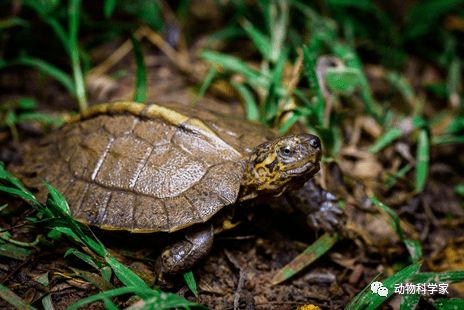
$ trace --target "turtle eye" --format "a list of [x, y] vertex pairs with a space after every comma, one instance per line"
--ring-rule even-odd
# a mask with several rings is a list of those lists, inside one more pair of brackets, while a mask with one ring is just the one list
[[282, 147], [280, 150], [281, 155], [283, 155], [285, 157], [289, 157], [293, 155], [294, 151], [291, 147], [287, 145], [287, 146]]

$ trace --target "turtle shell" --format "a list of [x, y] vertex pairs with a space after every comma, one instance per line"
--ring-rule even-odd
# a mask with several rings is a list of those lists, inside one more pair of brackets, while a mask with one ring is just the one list
[[246, 160], [255, 146], [275, 137], [273, 131], [239, 118], [227, 117], [205, 109], [200, 110], [173, 103], [160, 105], [144, 105], [132, 102], [95, 105], [85, 112], [79, 118], [46, 136], [26, 152], [25, 161], [41, 180], [45, 179], [63, 193], [69, 204], [73, 217], [82, 222], [113, 230], [127, 230], [135, 232], [175, 231], [194, 224], [208, 221], [211, 217], [225, 206], [235, 203], [238, 197]]

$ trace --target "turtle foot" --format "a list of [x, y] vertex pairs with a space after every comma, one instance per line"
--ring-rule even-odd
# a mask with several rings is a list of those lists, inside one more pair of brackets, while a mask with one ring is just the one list
[[176, 274], [188, 270], [199, 260], [208, 254], [213, 244], [213, 229], [212, 225], [205, 225], [194, 229], [185, 234], [185, 238], [182, 240], [168, 246], [163, 250], [160, 256], [157, 260], [155, 267], [158, 277], [158, 283], [163, 284], [166, 274]]

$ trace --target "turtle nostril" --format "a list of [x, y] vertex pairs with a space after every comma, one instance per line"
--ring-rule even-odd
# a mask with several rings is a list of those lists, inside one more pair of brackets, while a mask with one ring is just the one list
[[313, 137], [309, 140], [309, 144], [313, 147], [316, 148], [320, 148], [321, 145], [320, 140], [318, 137], [315, 136]]

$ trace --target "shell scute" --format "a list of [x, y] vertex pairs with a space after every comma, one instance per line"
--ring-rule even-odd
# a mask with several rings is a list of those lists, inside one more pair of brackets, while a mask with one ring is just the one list
[[171, 143], [172, 136], [176, 133], [176, 127], [171, 126], [161, 121], [147, 120], [142, 120], [136, 124], [133, 131], [134, 136], [154, 146], [164, 145]]
[[[104, 157], [111, 145], [114, 139], [110, 135], [99, 132], [94, 132], [87, 135], [81, 135], [77, 147], [68, 149], [59, 146], [57, 147], [65, 150], [61, 152], [68, 160], [69, 168], [74, 176], [85, 179], [93, 180], [95, 176], [95, 171], [98, 171]], [[68, 145], [72, 144], [65, 141], [69, 138], [65, 138], [57, 142], [58, 146], [63, 143]], [[69, 152], [73, 155], [68, 156]]]
[[93, 180], [100, 184], [110, 188], [115, 188], [129, 190], [134, 187], [138, 175], [143, 168], [145, 163], [153, 148], [147, 143], [141, 140], [135, 139], [130, 136], [126, 135], [113, 139], [105, 152], [101, 154], [101, 164], [95, 168], [93, 175]]
[[168, 214], [168, 220], [171, 228], [170, 231], [175, 231], [191, 225], [191, 222], [202, 222], [202, 219], [198, 215], [191, 204], [183, 195], [172, 198], [166, 199], [164, 202], [166, 211]]
[[134, 211], [136, 200], [135, 194], [125, 191], [111, 191], [110, 198], [104, 210], [100, 209], [101, 214], [98, 223], [102, 228], [111, 229], [114, 227], [124, 227], [131, 228], [133, 224], [133, 219]]
[[106, 119], [102, 126], [104, 130], [105, 130], [113, 136], [120, 136], [130, 134], [130, 133], [139, 121], [136, 117], [132, 116], [116, 115]]
[[130, 230], [137, 232], [138, 231], [142, 232], [157, 231], [164, 231], [169, 229], [168, 216], [163, 201], [158, 199], [154, 199], [148, 196], [138, 195], [136, 198], [134, 211], [133, 216], [133, 222]]

